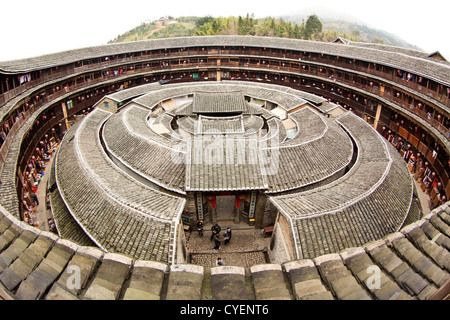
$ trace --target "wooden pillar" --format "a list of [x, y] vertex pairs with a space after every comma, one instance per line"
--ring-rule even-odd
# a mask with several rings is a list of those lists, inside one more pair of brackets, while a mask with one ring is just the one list
[[62, 109], [66, 125], [66, 130], [69, 130], [70, 126], [68, 119], [67, 107], [65, 102], [63, 102], [62, 105]]
[[379, 88], [380, 92], [380, 96], [384, 96], [384, 92], [385, 88], [384, 85], [380, 84], [380, 90]]
[[382, 108], [381, 104], [378, 104], [375, 118], [373, 126], [376, 130], [377, 128], [380, 117]]
[[[221, 72], [219, 68], [217, 71], [217, 81], [219, 81], [220, 83], [221, 79]], [[221, 66], [221, 59], [217, 59], [217, 66]]]
[[267, 198], [262, 192], [259, 192], [258, 195], [255, 208], [255, 227], [258, 228], [262, 228], [263, 226], [265, 210]]
[[211, 212], [211, 220], [213, 224], [217, 223], [218, 219], [217, 219], [216, 202], [216, 196], [211, 196], [207, 198], [211, 201], [212, 214]]
[[236, 195], [235, 198], [235, 206], [234, 217], [234, 221], [235, 223], [239, 223], [240, 222], [240, 218], [241, 202], [241, 197], [240, 195]]
[[240, 221], [240, 207], [235, 207], [234, 214], [234, 223], [238, 224]]

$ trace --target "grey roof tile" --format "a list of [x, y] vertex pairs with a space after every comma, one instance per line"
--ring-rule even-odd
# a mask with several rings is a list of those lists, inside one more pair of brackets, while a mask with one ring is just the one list
[[220, 114], [237, 113], [242, 113], [246, 111], [246, 106], [244, 97], [242, 92], [197, 92], [194, 94], [193, 107], [193, 113], [199, 114], [222, 113]]
[[217, 136], [211, 136], [207, 138], [200, 136], [191, 140], [189, 144], [190, 152], [188, 152], [189, 161], [187, 165], [186, 186], [186, 191], [220, 191], [243, 190], [251, 190], [266, 189], [266, 184], [261, 171], [258, 152], [258, 143], [256, 139], [248, 139]]

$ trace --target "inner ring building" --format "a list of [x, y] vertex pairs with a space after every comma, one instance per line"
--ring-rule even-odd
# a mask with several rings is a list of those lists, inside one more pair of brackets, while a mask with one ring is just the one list
[[[315, 261], [317, 266], [325, 263], [322, 257], [331, 257], [342, 252], [376, 242], [411, 226], [425, 225], [416, 183], [430, 198], [425, 205], [444, 210], [449, 189], [450, 65], [438, 52], [430, 54], [395, 47], [354, 42], [341, 38], [332, 43], [262, 37], [232, 36], [213, 36], [142, 41], [79, 49], [33, 58], [0, 63], [0, 95], [2, 130], [1, 163], [1, 204], [3, 213], [19, 221], [24, 219], [23, 193], [29, 184], [29, 165], [44, 137], [60, 142], [49, 173], [47, 192], [59, 239], [84, 247], [95, 247], [100, 252], [177, 267], [189, 265], [184, 228], [201, 220], [210, 225], [223, 222], [242, 223], [257, 229], [273, 227], [267, 254], [272, 266], [288, 273], [296, 262]], [[434, 180], [429, 184], [419, 178], [419, 161]], [[438, 269], [445, 273], [435, 290], [448, 280], [448, 262]], [[254, 274], [274, 271], [269, 267], [255, 266]], [[339, 298], [340, 293], [331, 285], [333, 296]], [[10, 291], [20, 290], [20, 281]]]

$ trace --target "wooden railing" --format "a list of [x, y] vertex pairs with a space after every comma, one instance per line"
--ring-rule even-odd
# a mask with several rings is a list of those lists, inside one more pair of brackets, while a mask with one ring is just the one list
[[[380, 66], [383, 69], [387, 68], [387, 71], [377, 70], [373, 68], [361, 66], [359, 61], [348, 63], [346, 58], [336, 59], [332, 59], [318, 55], [305, 56], [301, 53], [282, 49], [278, 50], [274, 49], [264, 50], [261, 48], [237, 48], [233, 49], [220, 47], [214, 48], [205, 48], [205, 50], [198, 48], [188, 48], [184, 50], [159, 50], [155, 52], [132, 54], [120, 54], [105, 60], [104, 57], [94, 58], [88, 63], [84, 65], [78, 62], [63, 66], [57, 69], [47, 69], [47, 72], [42, 72], [41, 77], [30, 82], [23, 84], [0, 95], [0, 105], [21, 93], [36, 85], [65, 76], [80, 73], [91, 70], [109, 67], [120, 64], [126, 64], [154, 60], [181, 58], [189, 58], [193, 56], [212, 57], [229, 55], [243, 58], [246, 56], [250, 58], [272, 58], [285, 59], [286, 62], [293, 61], [300, 63], [305, 63], [312, 62], [320, 64], [326, 64], [350, 70], [358, 71], [364, 73], [378, 76], [384, 79], [390, 80], [424, 94], [438, 101], [447, 105], [449, 104], [449, 93], [440, 93], [427, 87], [414, 82], [404, 80], [395, 74], [395, 69], [388, 67]], [[424, 83], [430, 80], [424, 79]]]
[[[240, 61], [234, 62], [222, 60], [220, 66], [222, 68], [232, 67], [239, 68], [253, 68], [262, 72], [269, 71], [277, 71], [295, 74], [299, 77], [309, 75], [316, 77], [321, 77], [330, 84], [337, 86], [341, 83], [360, 88], [370, 93], [381, 95], [380, 87], [365, 86], [361, 84], [356, 84], [344, 77], [339, 77], [337, 82], [330, 82], [326, 75], [322, 75], [318, 72], [312, 71], [311, 68], [299, 70], [299, 68], [295, 68], [279, 65], [268, 64], [262, 65], [260, 63], [254, 64]], [[170, 64], [166, 66], [143, 65], [139, 68], [126, 68], [123, 73], [127, 76], [140, 73], [160, 72], [174, 70], [190, 70], [198, 68], [206, 68], [217, 67], [217, 60], [213, 59], [208, 61], [197, 63]], [[429, 123], [443, 134], [448, 140], [450, 137], [450, 131], [441, 123], [436, 120], [423, 110], [417, 108], [411, 109], [409, 105], [402, 100], [394, 97], [392, 91], [389, 96], [385, 91], [382, 96], [393, 101], [397, 104], [414, 113]], [[86, 82], [72, 84], [72, 85], [55, 92], [37, 103], [37, 106], [49, 100], [57, 98], [68, 92], [85, 87]], [[93, 79], [88, 77], [87, 84], [99, 84], [119, 76], [112, 75], [107, 77], [103, 76]], [[124, 60], [132, 60], [130, 59], [121, 59]], [[87, 69], [85, 66], [83, 69]]]

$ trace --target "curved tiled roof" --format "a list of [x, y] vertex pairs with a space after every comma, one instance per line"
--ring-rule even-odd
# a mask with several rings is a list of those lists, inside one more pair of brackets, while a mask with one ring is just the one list
[[[275, 161], [279, 162], [275, 169], [270, 163], [264, 169], [267, 176], [268, 192], [282, 192], [314, 184], [329, 178], [345, 168], [351, 160], [353, 147], [348, 136], [331, 121], [327, 122], [317, 113], [307, 107], [292, 113], [292, 119], [302, 125], [299, 135], [290, 141], [277, 147], [271, 141], [263, 151], [263, 157], [270, 153], [279, 155]], [[132, 105], [106, 123], [103, 135], [107, 148], [112, 155], [153, 182], [165, 188], [183, 194], [185, 186], [183, 179], [184, 167], [179, 163], [162, 167], [154, 164], [171, 158], [174, 151], [179, 159], [183, 157], [185, 148], [183, 143], [178, 140], [165, 138], [151, 131], [145, 120], [151, 111]], [[214, 93], [221, 92], [234, 94], [239, 92], [256, 99], [269, 100], [287, 111], [306, 104], [302, 92], [271, 85], [251, 85], [244, 83], [222, 83], [192, 84], [172, 84], [154, 90], [133, 100], [134, 103], [150, 109], [162, 101], [195, 93]], [[201, 121], [188, 116], [177, 119], [179, 127], [192, 135], [198, 134], [198, 126]], [[286, 135], [286, 129], [280, 123], [280, 142]], [[253, 107], [262, 110], [263, 119], [269, 110]], [[219, 121], [211, 120], [215, 127]], [[272, 135], [268, 135], [261, 141], [265, 141]], [[261, 182], [260, 188], [266, 184]], [[178, 109], [185, 109], [184, 105]]]
[[57, 188], [56, 187], [55, 168], [56, 161], [52, 161], [52, 169], [51, 167], [48, 183], [48, 191], [51, 210], [58, 234], [61, 238], [70, 240], [77, 244], [85, 246], [96, 246], [95, 244], [83, 230], [70, 213]]
[[148, 119], [150, 116], [149, 110], [134, 105], [127, 108], [121, 114], [123, 115], [122, 120], [128, 131], [132, 133], [133, 135], [141, 137], [149, 141], [153, 141], [156, 143], [165, 147], [172, 148], [178, 146], [178, 141], [174, 141], [156, 132], [152, 128], [150, 124]]
[[100, 144], [99, 131], [104, 121], [110, 117], [111, 113], [96, 109], [83, 121], [78, 128], [67, 133], [58, 151], [55, 167], [57, 186], [62, 198], [71, 214], [83, 230], [99, 247], [112, 252], [119, 251], [135, 257], [156, 259], [169, 262], [171, 254], [170, 249], [173, 244], [173, 232], [185, 203], [184, 199], [164, 194], [143, 185], [122, 173], [105, 155]]
[[245, 131], [244, 136], [253, 135], [251, 134], [256, 134], [262, 129], [264, 125], [264, 121], [261, 117], [250, 115], [251, 116], [244, 117], [244, 127]]
[[148, 125], [146, 120], [149, 110], [144, 109], [132, 106], [132, 107], [119, 113], [111, 118], [105, 125], [103, 132], [103, 137], [107, 150], [117, 159], [151, 181], [168, 189], [179, 193], [184, 194], [184, 185], [185, 167], [183, 162], [169, 161], [167, 160], [178, 158], [183, 160], [185, 151], [179, 141], [172, 141], [159, 135], [152, 131]]
[[197, 92], [194, 94], [193, 109], [193, 113], [200, 114], [223, 113], [242, 113], [246, 111], [246, 106], [244, 97], [241, 92]]
[[244, 124], [242, 115], [237, 116], [223, 117], [211, 117], [199, 115], [195, 135], [203, 135], [234, 134], [238, 134], [242, 135], [244, 132]]
[[413, 193], [413, 187], [406, 166], [402, 160], [378, 134], [360, 118], [347, 111], [338, 120], [349, 132], [356, 141], [358, 152], [356, 161], [351, 170], [339, 179], [326, 185], [303, 192], [294, 192], [287, 195], [269, 197], [270, 201], [285, 215], [291, 219], [296, 226], [299, 241], [296, 247], [304, 258], [313, 258], [319, 255], [336, 252], [348, 247], [359, 246], [370, 241], [375, 240], [399, 229], [402, 225], [410, 209]]
[[287, 136], [286, 128], [285, 127], [279, 119], [275, 117], [273, 117], [267, 121], [268, 129], [265, 135], [264, 135], [260, 138], [260, 142], [264, 142], [264, 147], [269, 147], [273, 146], [277, 147], [280, 143], [284, 141]]
[[[293, 138], [293, 142], [283, 143], [276, 147], [272, 145], [263, 151], [268, 152], [279, 163], [275, 163], [276, 168], [271, 169], [267, 176], [269, 187], [268, 193], [283, 192], [311, 185], [322, 181], [333, 176], [347, 167], [352, 159], [353, 150], [353, 146], [349, 137], [334, 121], [327, 121], [325, 126], [319, 126], [317, 131], [319, 134], [315, 135], [316, 129], [308, 134], [303, 135], [301, 132], [298, 139]], [[310, 140], [301, 140], [309, 136]], [[297, 121], [300, 121], [300, 114], [298, 114]], [[315, 117], [319, 118], [322, 117], [315, 113]], [[307, 113], [301, 113], [303, 116]], [[301, 119], [302, 122], [307, 119]], [[321, 125], [322, 121], [318, 120]]]
[[[133, 100], [136, 103], [146, 107], [151, 108], [160, 102], [169, 99], [199, 92], [208, 93], [220, 91], [224, 93], [243, 92], [245, 96], [249, 96], [258, 99], [275, 103], [284, 109], [288, 111], [305, 104], [309, 98], [313, 96], [301, 91], [288, 88], [282, 86], [262, 83], [250, 83], [235, 81], [221, 81], [223, 82], [191, 83], [167, 84], [160, 89], [151, 90], [148, 94], [143, 95]], [[314, 96], [317, 104], [327, 100]], [[192, 114], [192, 109], [188, 114]]]
[[173, 129], [171, 124], [174, 119], [174, 116], [168, 113], [163, 113], [155, 119], [150, 119], [149, 118], [148, 123], [152, 131], [156, 131], [160, 130], [157, 126], [162, 126], [166, 131], [168, 136], [167, 138], [172, 141], [175, 141], [183, 139], [182, 138], [179, 133], [175, 130]]
[[177, 120], [177, 125], [178, 123], [179, 128], [192, 135], [194, 135], [197, 121], [192, 117], [186, 116]]
[[289, 116], [296, 124], [298, 133], [291, 139], [282, 143], [280, 146], [283, 147], [296, 145], [303, 144], [319, 139], [324, 136], [327, 132], [328, 126], [324, 118], [320, 117], [318, 113], [314, 111], [309, 107], [306, 107], [300, 110], [289, 114]]
[[155, 90], [157, 90], [161, 88], [161, 84], [158, 82], [154, 83], [151, 83], [132, 88], [126, 90], [122, 90], [112, 94], [108, 95], [109, 98], [119, 102], [122, 101], [129, 99], [134, 99], [142, 95], [146, 94], [150, 91]]

